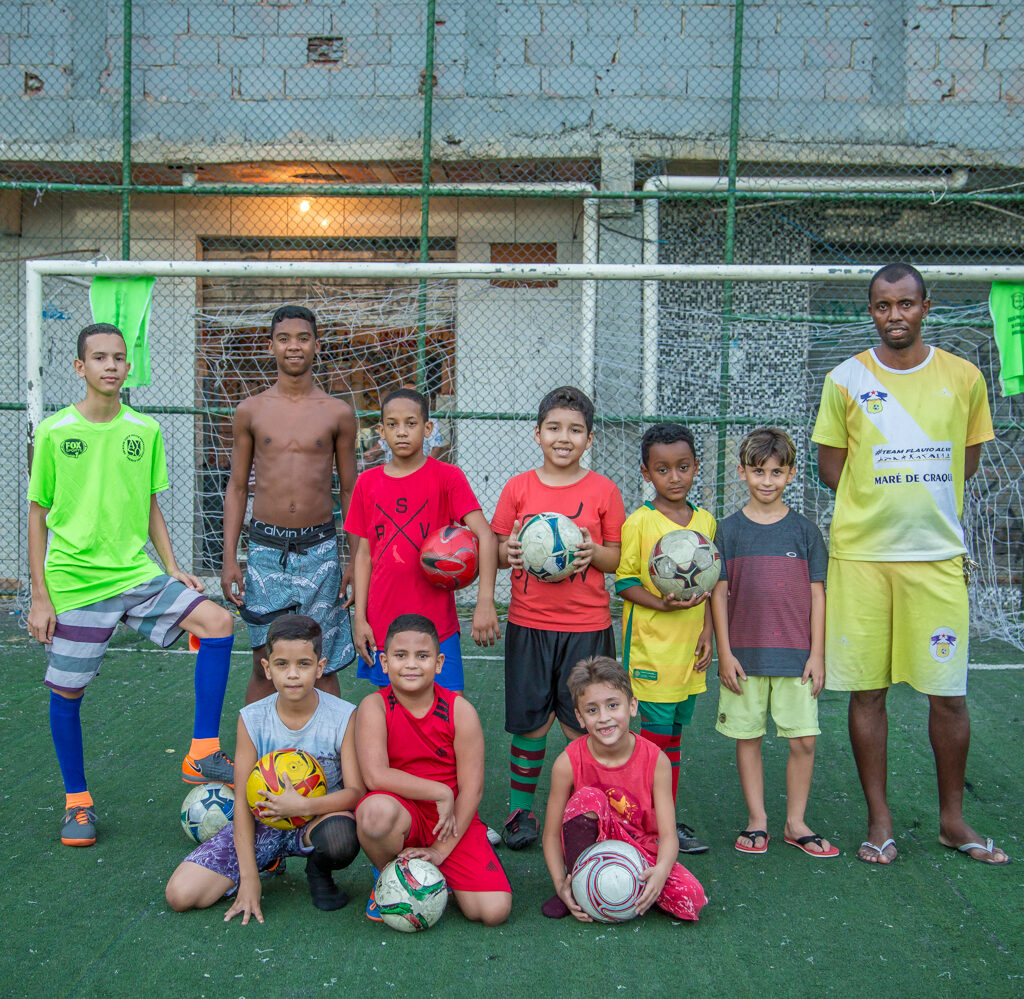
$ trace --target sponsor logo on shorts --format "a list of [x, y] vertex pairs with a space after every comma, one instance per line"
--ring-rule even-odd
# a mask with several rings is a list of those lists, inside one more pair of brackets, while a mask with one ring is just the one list
[[860, 395], [859, 399], [866, 412], [870, 414], [877, 414], [882, 412], [885, 403], [887, 399], [888, 393], [874, 389]]
[[930, 652], [932, 657], [936, 662], [943, 663], [951, 659], [955, 654], [958, 640], [955, 632], [948, 628], [941, 628], [933, 632], [930, 639]]
[[131, 461], [138, 461], [143, 457], [145, 450], [144, 441], [139, 437], [135, 435], [129, 435], [124, 438], [122, 445], [122, 450], [125, 456]]
[[718, 721], [723, 724], [726, 722], [726, 713], [723, 712], [719, 714]]
[[77, 458], [84, 454], [87, 450], [87, 445], [85, 441], [75, 438], [69, 438], [62, 441], [60, 447], [61, 452], [68, 457]]

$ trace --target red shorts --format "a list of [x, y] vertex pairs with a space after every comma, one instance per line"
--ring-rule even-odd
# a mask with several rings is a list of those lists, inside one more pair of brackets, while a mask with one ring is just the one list
[[[497, 856], [486, 837], [486, 828], [478, 816], [474, 815], [461, 839], [439, 868], [449, 886], [455, 891], [496, 892], [511, 892], [509, 881]], [[405, 847], [429, 847], [434, 845], [435, 838], [433, 832], [438, 820], [435, 803], [405, 799], [388, 791], [374, 791], [368, 793], [362, 800], [378, 794], [394, 798], [410, 815], [412, 825], [405, 841]]]

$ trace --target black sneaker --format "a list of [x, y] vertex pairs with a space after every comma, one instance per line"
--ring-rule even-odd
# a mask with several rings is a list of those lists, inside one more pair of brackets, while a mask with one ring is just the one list
[[336, 885], [330, 871], [322, 870], [311, 858], [307, 859], [305, 872], [312, 901], [315, 907], [324, 911], [333, 911], [344, 907], [349, 899], [346, 893]]
[[503, 828], [502, 837], [506, 846], [513, 850], [520, 850], [532, 844], [537, 840], [539, 833], [539, 827], [534, 812], [516, 808], [507, 818]]
[[676, 828], [679, 844], [679, 852], [686, 854], [700, 854], [708, 851], [710, 846], [697, 838], [693, 829], [684, 823], [681, 822], [676, 824]]

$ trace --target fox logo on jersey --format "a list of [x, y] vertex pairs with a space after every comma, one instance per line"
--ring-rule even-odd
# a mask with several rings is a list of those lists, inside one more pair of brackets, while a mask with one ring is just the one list
[[68, 438], [61, 442], [60, 449], [64, 455], [75, 458], [79, 457], [85, 453], [87, 449], [87, 445], [85, 441], [75, 438]]
[[882, 412], [888, 393], [874, 389], [860, 395], [860, 401], [867, 413], [872, 414], [877, 414]]
[[947, 628], [940, 628], [931, 634], [930, 643], [930, 650], [932, 658], [939, 663], [947, 662], [955, 654], [958, 640], [955, 632]]

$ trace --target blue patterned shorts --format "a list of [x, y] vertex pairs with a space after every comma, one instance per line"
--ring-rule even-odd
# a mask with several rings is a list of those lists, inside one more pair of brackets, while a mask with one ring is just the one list
[[[352, 642], [348, 611], [342, 607], [339, 598], [341, 575], [336, 537], [331, 537], [302, 551], [288, 551], [250, 541], [245, 576], [245, 604], [247, 609], [258, 614], [269, 614], [291, 606], [297, 612], [311, 617], [319, 623], [323, 632], [323, 654], [327, 661], [325, 673], [333, 673], [350, 664], [355, 657], [355, 650]], [[253, 649], [265, 645], [269, 626], [247, 623]]]

